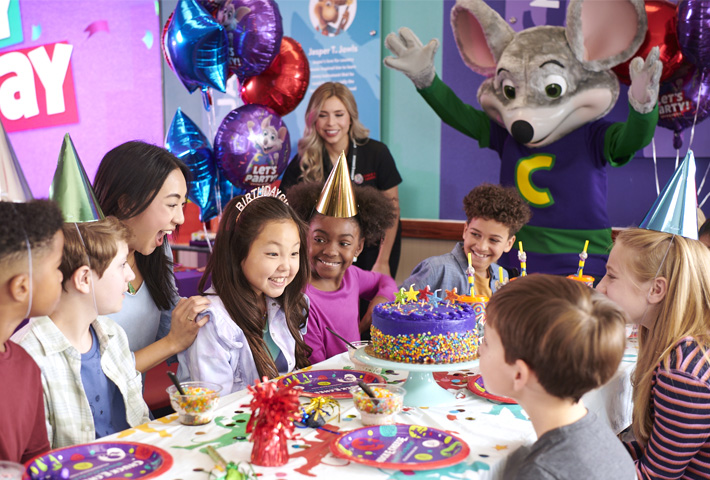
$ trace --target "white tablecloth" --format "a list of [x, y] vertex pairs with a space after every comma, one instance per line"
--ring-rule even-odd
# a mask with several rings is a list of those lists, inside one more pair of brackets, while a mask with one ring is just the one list
[[[466, 376], [474, 373], [476, 369], [461, 371], [452, 368], [444, 379], [445, 384], [457, 393], [453, 404], [434, 407], [406, 407], [398, 416], [397, 423], [428, 426], [453, 433], [470, 445], [470, 455], [459, 464], [430, 471], [411, 472], [376, 468], [355, 463], [332, 455], [328, 444], [338, 435], [319, 429], [302, 428], [296, 430], [300, 438], [289, 443], [290, 461], [283, 467], [254, 467], [261, 480], [318, 478], [344, 480], [348, 478], [358, 478], [410, 480], [414, 477], [442, 479], [487, 479], [500, 478], [505, 458], [518, 447], [535, 441], [535, 433], [526, 413], [517, 405], [505, 405], [494, 403], [472, 394], [466, 387]], [[215, 465], [205, 452], [206, 445], [212, 445], [228, 461], [249, 461], [252, 447], [245, 430], [250, 411], [248, 407], [250, 397], [245, 390], [222, 397], [213, 421], [204, 426], [182, 426], [174, 414], [102, 439], [145, 443], [162, 448], [172, 455], [174, 463], [171, 470], [157, 478], [175, 480], [207, 480]], [[586, 395], [583, 400], [589, 409], [608, 421], [616, 433], [631, 423], [631, 389], [629, 377], [636, 358], [636, 345], [632, 342], [615, 377], [605, 386]], [[341, 432], [363, 427], [351, 399], [339, 400], [341, 408], [340, 421], [334, 416], [328, 426]], [[313, 370], [353, 368], [344, 354], [313, 366]], [[387, 381], [405, 380], [407, 373], [381, 370]]]

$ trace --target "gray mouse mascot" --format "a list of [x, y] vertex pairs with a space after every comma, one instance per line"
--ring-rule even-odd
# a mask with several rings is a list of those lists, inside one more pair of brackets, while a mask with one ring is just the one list
[[[601, 278], [605, 271], [606, 253], [611, 243], [611, 226], [607, 211], [607, 182], [606, 165], [621, 166], [629, 162], [636, 152], [650, 143], [658, 120], [657, 97], [662, 66], [655, 47], [645, 60], [637, 57], [630, 63], [629, 111], [625, 122], [613, 123], [602, 119], [613, 107], [619, 95], [619, 83], [611, 68], [630, 59], [643, 42], [648, 27], [643, 0], [569, 0], [565, 26], [536, 26], [516, 33], [501, 16], [482, 0], [458, 0], [451, 12], [451, 23], [459, 51], [465, 64], [474, 71], [488, 77], [477, 90], [482, 112], [462, 102], [435, 73], [434, 56], [439, 46], [435, 38], [425, 45], [406, 26], [386, 37], [385, 45], [395, 55], [384, 58], [385, 65], [402, 72], [410, 78], [421, 95], [445, 123], [478, 141], [479, 147], [494, 149], [501, 159], [500, 184], [515, 186], [533, 210], [532, 220], [518, 234], [527, 254], [527, 271], [568, 275], [576, 271], [580, 252], [586, 240], [590, 241], [585, 273]], [[508, 267], [516, 266], [510, 257], [499, 262]]]

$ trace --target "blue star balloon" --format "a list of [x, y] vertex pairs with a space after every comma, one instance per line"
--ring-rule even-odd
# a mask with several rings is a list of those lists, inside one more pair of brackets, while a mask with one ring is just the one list
[[186, 164], [191, 172], [192, 178], [188, 186], [188, 198], [200, 208], [200, 221], [206, 222], [218, 215], [218, 211], [215, 188], [216, 184], [216, 167], [212, 148], [208, 139], [194, 122], [178, 108], [166, 136], [165, 143], [166, 149], [172, 153]]
[[191, 93], [199, 88], [204, 89], [211, 87], [215, 88], [222, 92], [226, 92], [226, 83], [228, 72], [229, 49], [227, 36], [224, 28], [194, 0], [180, 0], [173, 14], [166, 33], [166, 47], [173, 69], [180, 80]]
[[694, 240], [698, 240], [697, 202], [696, 186], [695, 182], [696, 164], [693, 152], [689, 150], [684, 160], [675, 172], [640, 225], [641, 228], [679, 235]]

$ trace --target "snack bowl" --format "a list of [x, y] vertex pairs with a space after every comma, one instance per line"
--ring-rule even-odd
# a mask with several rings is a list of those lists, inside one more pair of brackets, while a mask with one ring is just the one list
[[186, 395], [180, 395], [175, 385], [169, 386], [166, 390], [170, 398], [171, 405], [178, 414], [180, 422], [185, 425], [202, 425], [210, 422], [212, 417], [213, 410], [217, 407], [222, 386], [211, 382], [196, 381], [180, 382], [180, 385]]
[[360, 348], [368, 346], [372, 342], [365, 340], [360, 340], [358, 341], [350, 342], [354, 349], [349, 345], [347, 346], [348, 350], [348, 354], [350, 362], [356, 367], [360, 369], [364, 369], [367, 371], [372, 368], [370, 366], [360, 361], [355, 358], [355, 352], [359, 350]]
[[391, 384], [370, 384], [368, 385], [375, 395], [375, 399], [371, 398], [358, 386], [352, 387], [350, 391], [353, 397], [354, 405], [360, 414], [363, 425], [386, 425], [395, 423], [394, 416], [402, 410], [404, 397], [406, 391], [402, 386]]

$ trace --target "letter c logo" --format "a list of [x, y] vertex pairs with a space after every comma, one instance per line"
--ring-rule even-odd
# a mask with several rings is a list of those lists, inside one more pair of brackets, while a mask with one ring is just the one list
[[534, 172], [541, 169], [549, 170], [554, 166], [555, 160], [554, 156], [546, 154], [541, 154], [528, 157], [521, 158], [516, 165], [515, 176], [516, 186], [520, 194], [530, 205], [540, 208], [551, 206], [555, 202], [548, 188], [539, 188], [532, 183], [531, 177]]

